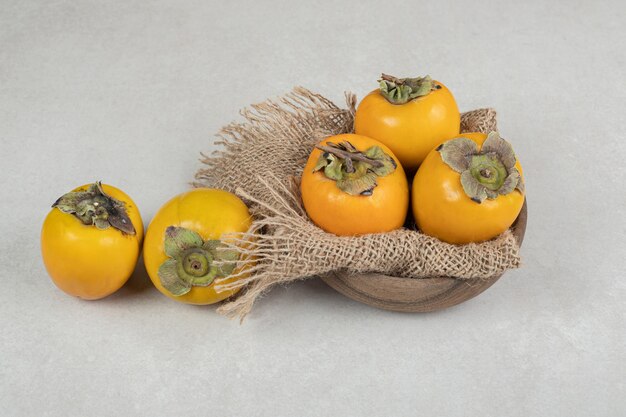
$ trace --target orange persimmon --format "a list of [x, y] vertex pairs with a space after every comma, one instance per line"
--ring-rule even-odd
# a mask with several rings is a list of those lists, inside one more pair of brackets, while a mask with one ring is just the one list
[[456, 138], [446, 142], [429, 154], [416, 173], [412, 186], [412, 209], [418, 228], [424, 233], [449, 243], [458, 244], [484, 241], [496, 237], [511, 226], [520, 212], [524, 202], [524, 186], [521, 166], [514, 153], [510, 144], [500, 137], [497, 132], [492, 132], [488, 135], [481, 133], [465, 133]]
[[371, 92], [360, 102], [355, 115], [355, 133], [373, 138], [388, 146], [397, 157], [407, 172], [413, 174], [429, 152], [443, 142], [458, 135], [460, 128], [460, 114], [455, 100], [452, 94], [441, 82], [433, 80], [429, 77], [407, 78], [400, 79], [383, 74], [380, 83], [380, 88]]
[[400, 162], [387, 146], [369, 137], [353, 134], [342, 134], [327, 138], [317, 145], [310, 155], [302, 174], [301, 187], [302, 200], [307, 213], [313, 222], [326, 231], [338, 235], [358, 235], [391, 231], [402, 226], [407, 213], [409, 197], [407, 180]]

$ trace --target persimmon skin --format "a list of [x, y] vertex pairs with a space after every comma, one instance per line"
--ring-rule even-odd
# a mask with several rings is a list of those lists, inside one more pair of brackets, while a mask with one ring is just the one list
[[403, 104], [392, 104], [377, 90], [372, 91], [361, 101], [356, 111], [354, 126], [356, 134], [368, 136], [381, 142], [389, 147], [397, 157], [407, 172], [413, 174], [431, 150], [447, 140], [458, 136], [460, 129], [460, 114], [455, 100], [451, 92], [442, 83], [435, 81], [436, 85], [441, 87], [424, 96], [413, 99]]
[[[514, 223], [524, 203], [524, 194], [517, 190], [505, 195], [500, 195], [495, 199], [487, 199], [480, 203], [473, 201], [465, 193], [461, 184], [460, 174], [444, 163], [438, 150], [433, 150], [428, 155], [415, 175], [412, 186], [412, 210], [417, 226], [423, 233], [453, 244], [464, 244], [489, 240], [504, 232]], [[459, 135], [472, 140], [481, 148], [488, 135], [481, 133], [464, 133]], [[518, 159], [515, 166], [523, 177], [522, 169]]]
[[[48, 273], [55, 285], [67, 294], [87, 300], [101, 299], [113, 293], [122, 287], [134, 271], [141, 248], [143, 236], [143, 223], [137, 206], [127, 194], [115, 187], [103, 183], [102, 188], [109, 196], [125, 203], [125, 209], [135, 229], [135, 235], [128, 235], [112, 227], [101, 230], [92, 225], [86, 225], [73, 215], [54, 208], [49, 213], [44, 221], [41, 233], [41, 247], [43, 260]], [[85, 191], [90, 187], [90, 183], [77, 188], [72, 191]]]
[[389, 175], [377, 178], [377, 185], [370, 196], [358, 195], [351, 195], [339, 189], [335, 181], [326, 177], [322, 171], [312, 172], [322, 151], [315, 148], [310, 155], [303, 171], [301, 182], [301, 193], [304, 206], [309, 216], [314, 223], [327, 232], [342, 236], [351, 236], [387, 232], [401, 227], [404, 223], [408, 209], [409, 197], [407, 180], [403, 169], [398, 159], [387, 146], [369, 137], [353, 134], [341, 134], [324, 139], [320, 144], [337, 143], [348, 141], [360, 151], [364, 151], [371, 146], [380, 146], [384, 152], [393, 158], [397, 165], [396, 169]]

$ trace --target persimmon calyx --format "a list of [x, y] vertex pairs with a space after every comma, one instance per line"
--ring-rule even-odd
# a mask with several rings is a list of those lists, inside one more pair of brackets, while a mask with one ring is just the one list
[[236, 266], [238, 256], [236, 252], [225, 249], [223, 243], [219, 240], [204, 240], [197, 232], [182, 227], [170, 226], [165, 230], [164, 243], [164, 249], [168, 259], [159, 266], [158, 273], [159, 279], [164, 288], [174, 295], [179, 296], [186, 294], [195, 286], [205, 287], [211, 285], [216, 278], [229, 276]]
[[423, 77], [409, 78], [398, 78], [386, 74], [382, 74], [379, 80], [379, 86], [381, 94], [392, 104], [404, 104], [413, 99], [429, 94], [430, 92], [441, 88], [431, 77], [427, 75]]
[[374, 188], [378, 185], [376, 179], [391, 174], [397, 167], [395, 160], [383, 151], [381, 147], [377, 146], [370, 147], [364, 151], [358, 151], [349, 141], [344, 141], [337, 144], [329, 142], [325, 145], [316, 145], [316, 148], [323, 151], [318, 160], [312, 172], [323, 171], [324, 175], [330, 179], [335, 180], [338, 188], [351, 195], [369, 196], [373, 194]]
[[126, 211], [125, 203], [110, 196], [104, 192], [100, 181], [91, 184], [86, 191], [72, 191], [60, 197], [51, 207], [57, 208], [63, 212], [73, 215], [86, 225], [93, 225], [99, 229], [104, 230], [113, 227], [126, 234], [135, 235], [136, 231]]
[[488, 135], [480, 151], [474, 141], [464, 137], [459, 137], [446, 142], [437, 148], [443, 161], [455, 171], [461, 174], [460, 178], [463, 189], [467, 196], [477, 203], [481, 203], [486, 199], [495, 199], [500, 195], [505, 195], [517, 190], [524, 194], [524, 184], [521, 175], [515, 166], [516, 157], [512, 147], [507, 141], [500, 137], [499, 133], [492, 131]]

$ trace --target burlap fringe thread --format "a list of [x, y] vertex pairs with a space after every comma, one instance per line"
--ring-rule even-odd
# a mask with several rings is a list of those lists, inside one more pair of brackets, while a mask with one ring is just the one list
[[[340, 270], [351, 271], [355, 273], [376, 272], [394, 276], [417, 278], [444, 276], [460, 279], [485, 279], [520, 265], [519, 247], [510, 230], [491, 241], [478, 244], [450, 245], [414, 230], [402, 229], [387, 233], [352, 237], [339, 237], [325, 232], [310, 222], [302, 206], [297, 179], [313, 146], [325, 136], [352, 131], [356, 97], [352, 94], [346, 93], [347, 109], [342, 109], [319, 94], [298, 87], [277, 101], [265, 101], [241, 112], [247, 122], [230, 124], [221, 130], [218, 143], [224, 147], [210, 156], [203, 155], [202, 162], [208, 166], [197, 173], [195, 185], [220, 188], [237, 193], [250, 207], [255, 219], [251, 228], [246, 234], [234, 236], [230, 247], [241, 254], [239, 281], [216, 280], [216, 290], [245, 287], [239, 294], [218, 308], [218, 312], [227, 316], [244, 318], [250, 311], [256, 299], [272, 286]], [[461, 132], [497, 130], [495, 110], [481, 109], [462, 114]]]

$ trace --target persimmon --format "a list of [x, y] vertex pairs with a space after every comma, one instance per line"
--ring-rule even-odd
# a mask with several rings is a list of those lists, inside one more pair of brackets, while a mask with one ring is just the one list
[[380, 80], [380, 87], [363, 98], [356, 111], [354, 125], [355, 133], [373, 138], [388, 146], [397, 157], [407, 172], [413, 174], [429, 152], [443, 142], [458, 135], [460, 130], [460, 114], [454, 96], [444, 84], [427, 76], [414, 78], [398, 78], [383, 74]]
[[465, 133], [454, 139], [447, 141], [429, 154], [415, 175], [412, 186], [412, 209], [418, 228], [423, 232], [448, 243], [459, 244], [489, 240], [499, 235], [511, 226], [520, 212], [524, 202], [525, 189], [522, 174], [522, 168], [510, 144], [499, 136], [498, 132], [492, 132], [488, 135], [481, 133]]
[[399, 160], [387, 146], [369, 137], [353, 134], [342, 134], [327, 138], [317, 145], [310, 155], [303, 172], [301, 182], [301, 191], [303, 203], [306, 211], [313, 222], [325, 231], [338, 235], [358, 235], [391, 231], [403, 225], [408, 209], [409, 196], [407, 179]]
[[66, 293], [84, 299], [93, 300], [105, 297], [121, 288], [131, 275], [137, 262], [143, 237], [143, 224], [138, 208], [131, 198], [116, 187], [97, 182], [76, 188], [58, 199], [44, 221], [41, 233], [41, 247], [44, 264], [54, 283]]
[[[218, 189], [199, 188], [181, 194], [171, 199], [160, 208], [150, 223], [146, 235], [143, 251], [145, 266], [151, 280], [157, 289], [166, 296], [177, 301], [190, 304], [203, 305], [216, 303], [236, 293], [240, 289], [217, 291], [214, 286], [216, 278], [227, 278], [240, 272], [236, 267], [238, 254], [231, 250], [225, 250], [226, 234], [246, 232], [251, 224], [252, 218], [245, 203], [234, 194]], [[246, 274], [239, 274], [239, 278], [245, 278]]]

